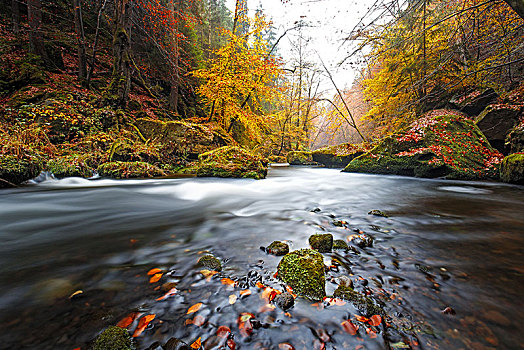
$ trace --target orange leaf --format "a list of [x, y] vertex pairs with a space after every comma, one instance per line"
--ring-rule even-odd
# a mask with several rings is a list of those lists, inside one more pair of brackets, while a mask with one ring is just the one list
[[243, 296], [248, 296], [252, 294], [251, 290], [247, 289], [245, 290], [240, 291], [240, 295]]
[[203, 269], [205, 270], [200, 270], [200, 273], [205, 277], [207, 282], [209, 282], [211, 279], [213, 275], [218, 274], [218, 271], [214, 271]]
[[195, 349], [199, 349], [201, 346], [201, 337], [199, 337], [196, 341], [191, 344], [191, 348]]
[[270, 304], [266, 304], [262, 306], [259, 310], [260, 313], [271, 311], [275, 309], [276, 307], [274, 305]]
[[203, 303], [198, 303], [193, 305], [188, 309], [187, 314], [190, 314], [196, 312], [202, 307]]
[[230, 328], [226, 326], [220, 326], [217, 330], [216, 335], [220, 338], [227, 338], [231, 332]]
[[352, 320], [347, 320], [341, 323], [343, 330], [351, 335], [355, 335], [357, 334], [358, 326], [356, 326], [350, 321]]
[[134, 321], [136, 319], [142, 315], [142, 313], [136, 312], [132, 312], [117, 323], [116, 326], [122, 328], [128, 328]]
[[163, 275], [163, 273], [158, 273], [156, 274], [151, 277], [149, 282], [151, 283], [155, 283], [158, 282]]
[[228, 339], [227, 341], [227, 345], [231, 350], [235, 350], [236, 348], [236, 344], [233, 339]]
[[156, 299], [158, 301], [163, 300], [177, 293], [178, 290], [175, 288], [170, 289], [164, 296], [163, 294], [163, 296]]
[[151, 315], [147, 315], [141, 318], [135, 331], [132, 337], [139, 337], [149, 324], [156, 316], [155, 314], [149, 314]]
[[221, 280], [222, 284], [227, 285], [235, 286], [236, 282], [229, 278], [222, 278]]
[[266, 288], [261, 282], [257, 282], [256, 285], [258, 288], [265, 289]]
[[378, 326], [380, 325], [382, 321], [382, 317], [379, 315], [373, 315], [369, 320], [369, 324], [373, 326]]
[[194, 318], [192, 323], [197, 326], [202, 326], [205, 322], [205, 317], [200, 315], [196, 315]]
[[154, 268], [150, 270], [149, 270], [147, 274], [148, 275], [154, 275], [158, 273], [162, 272], [162, 270], [158, 268]]
[[355, 317], [358, 321], [363, 322], [365, 323], [369, 321], [369, 319], [363, 316], [357, 315], [355, 315]]

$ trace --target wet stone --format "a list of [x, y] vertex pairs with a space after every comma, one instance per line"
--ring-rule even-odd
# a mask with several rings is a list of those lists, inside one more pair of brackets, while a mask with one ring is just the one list
[[351, 302], [356, 309], [362, 314], [367, 317], [369, 317], [376, 314], [380, 315], [384, 315], [385, 313], [382, 307], [378, 305], [370, 298], [348, 287], [339, 285], [332, 296]]
[[119, 327], [114, 326], [110, 326], [99, 335], [96, 339], [93, 346], [93, 350], [130, 350], [134, 349], [133, 341], [129, 334], [127, 330]]
[[361, 234], [357, 235], [353, 235], [351, 239], [351, 243], [361, 248], [371, 247], [373, 244], [373, 238], [370, 236], [366, 234]]
[[342, 276], [338, 278], [338, 282], [339, 286], [350, 288], [353, 288], [353, 281], [347, 276]]
[[209, 269], [217, 271], [221, 271], [222, 269], [222, 265], [219, 259], [211, 255], [205, 255], [201, 257], [200, 257], [198, 261], [198, 265]]
[[163, 350], [191, 350], [191, 347], [181, 340], [177, 338], [172, 338], [163, 346]]
[[347, 244], [344, 240], [338, 239], [333, 241], [333, 249], [336, 250], [348, 250], [349, 248]]
[[284, 292], [286, 293], [279, 294], [273, 299], [273, 303], [281, 309], [286, 310], [294, 306], [294, 299], [290, 292]]
[[378, 210], [375, 209], [370, 211], [369, 210], [368, 215], [372, 215], [377, 216], [388, 218], [389, 217], [385, 212]]
[[266, 252], [273, 255], [278, 256], [282, 256], [288, 253], [289, 253], [289, 248], [288, 244], [285, 243], [280, 241], [274, 241], [266, 248]]
[[309, 243], [312, 249], [313, 249], [321, 253], [331, 252], [333, 245], [333, 235], [331, 234], [316, 234], [309, 237]]

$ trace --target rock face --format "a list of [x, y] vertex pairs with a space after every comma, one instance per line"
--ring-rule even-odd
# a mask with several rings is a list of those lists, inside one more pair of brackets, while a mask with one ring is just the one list
[[475, 119], [475, 123], [484, 134], [492, 146], [502, 153], [507, 154], [509, 150], [505, 150], [505, 139], [513, 127], [517, 124], [522, 113], [522, 106], [516, 105], [494, 104], [495, 105], [490, 105]]
[[501, 165], [500, 172], [500, 176], [501, 180], [505, 182], [519, 184], [524, 185], [524, 153], [516, 153], [505, 157]]
[[287, 254], [283, 257], [278, 266], [278, 277], [290, 286], [295, 294], [314, 300], [322, 300], [325, 295], [325, 276], [323, 258], [321, 254], [311, 249], [301, 249]]
[[225, 146], [209, 152], [199, 155], [199, 161], [196, 172], [199, 177], [211, 176], [216, 177], [250, 178], [257, 179], [262, 179], [266, 177], [267, 173], [267, 160], [252, 154], [242, 148], [233, 146]]
[[220, 147], [235, 143], [235, 141], [222, 130], [218, 129], [213, 130], [206, 126], [179, 121], [171, 121], [167, 122], [143, 118], [136, 121], [135, 125], [144, 138], [154, 140], [164, 145], [166, 153], [186, 156], [190, 159], [197, 159], [198, 155]]
[[26, 181], [34, 178], [40, 174], [42, 168], [39, 162], [37, 161], [20, 158], [14, 155], [4, 155], [0, 157], [0, 188], [5, 187], [10, 187], [13, 185], [18, 185]]
[[331, 234], [316, 234], [309, 237], [309, 243], [312, 249], [322, 253], [331, 252], [333, 245], [333, 235]]
[[513, 153], [524, 152], [524, 119], [510, 131], [506, 138], [505, 142], [505, 146], [509, 151], [509, 153]]
[[155, 166], [148, 163], [142, 162], [118, 162], [107, 162], [100, 165], [97, 170], [100, 176], [113, 178], [117, 179], [136, 178], [145, 178], [161, 176], [165, 176], [166, 174], [163, 170]]
[[313, 151], [312, 156], [313, 161], [324, 165], [329, 168], [342, 168], [346, 166], [350, 161], [368, 151], [364, 145], [355, 145], [346, 143], [340, 145], [324, 147]]
[[437, 110], [429, 113], [425, 116], [411, 124], [407, 130], [382, 140], [379, 145], [370, 151], [354, 159], [343, 171], [348, 172], [353, 172], [402, 175], [430, 178], [441, 177], [452, 179], [498, 179], [498, 168], [503, 156], [496, 150], [491, 147], [485, 137], [473, 122], [446, 110]]
[[110, 326], [103, 332], [99, 335], [95, 341], [93, 346], [93, 350], [131, 350], [135, 349], [131, 338], [127, 330], [119, 327], [114, 326]]
[[317, 164], [313, 161], [312, 153], [311, 152], [303, 151], [292, 151], [287, 154], [286, 158], [287, 162], [291, 165], [313, 165]]
[[452, 107], [471, 116], [476, 116], [480, 114], [488, 105], [494, 102], [498, 97], [497, 93], [491, 88], [482, 91], [478, 90], [475, 90], [468, 93], [455, 96], [451, 99], [450, 103]]

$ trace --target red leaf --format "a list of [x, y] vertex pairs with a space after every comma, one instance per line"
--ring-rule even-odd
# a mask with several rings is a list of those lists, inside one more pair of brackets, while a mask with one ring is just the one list
[[149, 324], [156, 316], [155, 314], [149, 314], [151, 315], [147, 315], [141, 318], [135, 331], [132, 337], [139, 337]]
[[227, 338], [231, 332], [230, 328], [226, 326], [220, 326], [217, 330], [216, 335], [220, 338]]
[[136, 312], [132, 312], [117, 323], [116, 326], [122, 328], [128, 328], [134, 321], [136, 319], [142, 315], [142, 313]]
[[373, 315], [369, 320], [369, 324], [373, 326], [379, 326], [382, 322], [382, 317], [379, 315]]
[[358, 330], [358, 326], [356, 326], [350, 321], [352, 320], [347, 320], [341, 323], [343, 330], [351, 335], [356, 335]]

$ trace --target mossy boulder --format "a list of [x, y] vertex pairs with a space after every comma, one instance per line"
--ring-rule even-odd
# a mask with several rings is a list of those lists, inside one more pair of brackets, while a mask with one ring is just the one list
[[330, 146], [318, 149], [311, 152], [313, 161], [324, 165], [329, 168], [344, 168], [350, 161], [366, 152], [368, 149], [367, 145], [360, 144], [356, 145], [348, 143], [338, 145], [334, 146]]
[[351, 161], [343, 171], [350, 172], [405, 175], [428, 178], [443, 177], [450, 179], [498, 179], [499, 164], [502, 160], [502, 154], [493, 148], [479, 129], [472, 121], [446, 110], [430, 111], [430, 113], [411, 124], [408, 129], [383, 139], [375, 148]]
[[475, 119], [475, 123], [487, 138], [490, 144], [500, 152], [506, 154], [507, 154], [505, 147], [505, 139], [512, 129], [519, 121], [519, 117], [522, 116], [522, 111], [524, 107], [520, 105], [500, 104], [491, 104]]
[[152, 119], [140, 118], [134, 124], [143, 138], [162, 144], [164, 153], [187, 157], [190, 159], [197, 159], [200, 154], [213, 150], [217, 148], [235, 143], [235, 141], [224, 131], [218, 127], [209, 125], [210, 126], [179, 121], [170, 121], [166, 122]]
[[343, 285], [339, 285], [337, 289], [334, 292], [333, 296], [351, 302], [358, 311], [363, 315], [367, 317], [374, 315], [380, 315], [384, 317], [385, 313], [381, 305], [374, 302], [374, 300], [355, 290], [350, 287]]
[[322, 300], [325, 296], [325, 275], [323, 259], [322, 255], [316, 251], [309, 249], [301, 249], [287, 254], [282, 258], [278, 266], [278, 277], [292, 288], [293, 292], [300, 296], [315, 300]]
[[288, 253], [289, 253], [289, 248], [288, 244], [285, 243], [280, 241], [274, 241], [266, 248], [266, 252], [273, 255], [278, 256], [282, 256]]
[[66, 156], [50, 159], [47, 163], [46, 170], [52, 173], [55, 177], [59, 178], [72, 177], [82, 177], [87, 178], [93, 176], [94, 169], [86, 165], [85, 161], [79, 156]]
[[336, 250], [347, 250], [349, 249], [348, 245], [345, 241], [341, 239], [338, 239], [333, 241], [333, 249]]
[[42, 169], [41, 161], [33, 159], [20, 158], [15, 155], [8, 154], [10, 155], [2, 155], [0, 158], [0, 188], [5, 187], [10, 187], [13, 185], [18, 185], [39, 175]]
[[219, 259], [213, 256], [213, 255], [208, 254], [199, 258], [197, 265], [203, 267], [207, 268], [211, 270], [218, 271], [220, 272], [222, 269], [222, 265]]
[[199, 156], [199, 161], [196, 167], [196, 172], [197, 176], [202, 177], [210, 176], [215, 177], [222, 177], [264, 179], [267, 174], [267, 160], [251, 153], [244, 149], [234, 146], [225, 146], [209, 152], [204, 153]]
[[504, 158], [501, 165], [500, 172], [500, 176], [501, 180], [505, 182], [519, 184], [524, 185], [524, 153], [516, 153], [508, 156]]
[[131, 337], [126, 329], [114, 326], [110, 326], [99, 335], [96, 339], [93, 345], [92, 350], [131, 350], [135, 349], [133, 342]]
[[372, 237], [366, 234], [359, 234], [357, 235], [352, 235], [351, 238], [351, 243], [361, 248], [371, 247], [373, 245], [373, 241], [374, 241]]
[[163, 170], [151, 164], [143, 162], [121, 162], [117, 161], [115, 162], [107, 162], [100, 165], [97, 170], [100, 176], [105, 177], [109, 177], [117, 179], [138, 178], [148, 178], [152, 177], [165, 176], [166, 174]]
[[292, 307], [293, 307], [294, 303], [294, 298], [291, 293], [287, 292], [283, 292], [285, 293], [277, 294], [275, 297], [272, 301], [276, 306], [283, 310], [287, 310]]
[[505, 141], [505, 148], [511, 153], [515, 153], [524, 152], [524, 119], [522, 119], [508, 134]]
[[309, 237], [309, 243], [312, 249], [322, 253], [331, 252], [333, 245], [333, 235], [328, 233], [329, 234], [316, 234]]
[[311, 152], [303, 151], [292, 151], [287, 154], [286, 158], [287, 162], [291, 165], [313, 165], [317, 164], [317, 163], [313, 161], [312, 153]]
[[375, 209], [374, 209], [370, 211], [369, 210], [368, 215], [370, 215], [382, 217], [388, 218], [389, 217], [385, 212]]

